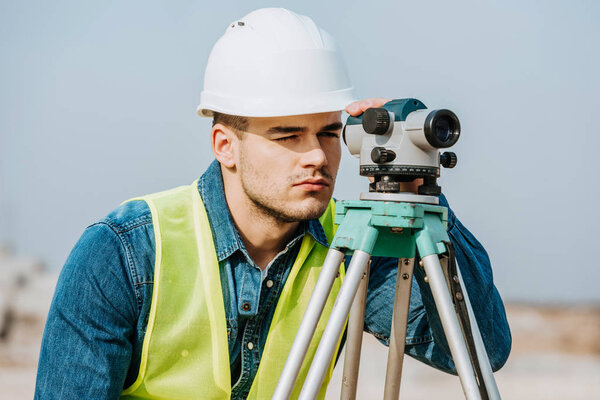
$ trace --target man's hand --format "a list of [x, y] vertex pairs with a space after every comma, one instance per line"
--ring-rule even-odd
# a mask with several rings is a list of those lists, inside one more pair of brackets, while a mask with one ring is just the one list
[[371, 108], [375, 108], [382, 107], [386, 103], [393, 99], [381, 98], [371, 98], [357, 101], [356, 101], [348, 105], [344, 110], [350, 115], [355, 117], [361, 115], [366, 109]]
[[[354, 102], [348, 105], [345, 110], [350, 115], [355, 117], [361, 115], [366, 109], [371, 108], [375, 108], [382, 107], [386, 103], [393, 99], [381, 98], [370, 98]], [[418, 186], [423, 185], [423, 179], [416, 179], [411, 182], [402, 182], [400, 185], [400, 190], [404, 192], [409, 192], [418, 193]], [[373, 182], [373, 178], [369, 176], [369, 181]]]

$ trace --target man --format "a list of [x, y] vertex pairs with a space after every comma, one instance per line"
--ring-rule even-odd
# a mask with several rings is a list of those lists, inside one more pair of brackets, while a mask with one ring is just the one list
[[[101, 221], [88, 227], [72, 252], [61, 273], [43, 339], [36, 389], [38, 399], [153, 398], [270, 398], [334, 231], [331, 198], [341, 155], [341, 109], [358, 116], [367, 108], [384, 104], [383, 98], [351, 103], [353, 91], [333, 39], [308, 18], [282, 9], [260, 9], [231, 24], [210, 55], [198, 113], [214, 118], [210, 141], [216, 159], [195, 184], [125, 202]], [[448, 229], [493, 368], [501, 368], [510, 351], [510, 336], [502, 302], [492, 282], [491, 270], [486, 251], [450, 211]], [[444, 371], [455, 372], [450, 353], [423, 273], [416, 268], [411, 302], [406, 353]], [[387, 345], [389, 339], [397, 260], [373, 258], [364, 328]], [[338, 290], [345, 271], [343, 267], [333, 289]], [[333, 297], [329, 298], [325, 313], [330, 312]], [[327, 377], [320, 394], [326, 393]]]

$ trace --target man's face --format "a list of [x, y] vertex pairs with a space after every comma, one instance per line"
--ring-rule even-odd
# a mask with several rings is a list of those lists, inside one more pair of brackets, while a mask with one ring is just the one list
[[249, 118], [249, 125], [247, 131], [240, 140], [237, 161], [238, 171], [243, 191], [251, 202], [262, 211], [284, 222], [293, 222], [317, 218], [324, 212], [332, 195], [336, 176], [341, 156], [340, 137], [342, 126], [340, 112], [322, 113], [283, 117]]

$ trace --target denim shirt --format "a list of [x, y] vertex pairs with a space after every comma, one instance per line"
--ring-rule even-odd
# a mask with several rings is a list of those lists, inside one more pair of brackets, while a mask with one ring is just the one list
[[[61, 272], [47, 320], [39, 362], [35, 399], [117, 399], [123, 389], [131, 385], [137, 377], [151, 302], [154, 275], [155, 245], [151, 214], [144, 201], [130, 201], [118, 207], [102, 220], [88, 227], [74, 247]], [[319, 243], [328, 247], [326, 236], [318, 220], [306, 221], [299, 226], [295, 236], [270, 263], [264, 275], [248, 254], [227, 206], [219, 164], [215, 160], [198, 181], [198, 189], [206, 208], [218, 258], [225, 310], [232, 380], [232, 399], [241, 399], [247, 396], [258, 368], [274, 310], [304, 235], [310, 235]], [[490, 261], [483, 247], [449, 209], [448, 233], [455, 248], [456, 256], [493, 369], [497, 370], [505, 363], [511, 348], [511, 337], [502, 301], [493, 283]], [[436, 368], [451, 373], [456, 372], [431, 293], [421, 268], [415, 267], [410, 304], [405, 353]], [[371, 262], [364, 330], [387, 346], [389, 341], [397, 268], [397, 259], [374, 257]], [[439, 204], [448, 206], [442, 194]]]

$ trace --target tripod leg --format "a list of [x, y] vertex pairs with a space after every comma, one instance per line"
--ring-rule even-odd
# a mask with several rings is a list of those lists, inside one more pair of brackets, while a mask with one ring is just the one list
[[403, 259], [399, 259], [394, 305], [386, 374], [384, 400], [397, 400], [399, 396], [401, 381], [408, 316], [414, 264], [414, 258], [410, 259], [407, 258]]
[[327, 254], [313, 293], [310, 300], [291, 348], [275, 391], [273, 395], [273, 399], [283, 400], [289, 398], [293, 389], [299, 372], [318, 323], [331, 290], [332, 286], [344, 257], [343, 253], [336, 249], [330, 249]]
[[467, 309], [472, 331], [474, 341], [484, 383], [487, 389], [490, 400], [500, 400], [500, 395], [493, 374], [482, 337], [476, 321], [466, 289], [459, 269], [457, 269], [457, 274], [459, 279]]
[[454, 246], [451, 242], [447, 241], [443, 243], [446, 245], [448, 256], [444, 257], [440, 260], [454, 303], [456, 312], [461, 326], [470, 357], [479, 386], [481, 395], [484, 400], [490, 399], [499, 399], [499, 393], [493, 375], [485, 347], [472, 309], [470, 303], [467, 292], [458, 267], [455, 258]]
[[434, 299], [452, 356], [455, 365], [462, 384], [463, 391], [467, 399], [481, 399], [479, 388], [471, 363], [469, 355], [455, 310], [449, 292], [439, 259], [437, 254], [432, 254], [422, 258], [423, 263]]
[[367, 291], [369, 275], [369, 268], [367, 268], [362, 279], [357, 293], [352, 304], [348, 324], [346, 346], [341, 394], [340, 399], [345, 400], [352, 400], [356, 398], [357, 386], [361, 352]]
[[317, 350], [303, 387], [299, 397], [300, 400], [311, 400], [316, 398], [320, 389], [326, 371], [329, 365], [343, 329], [353, 300], [367, 266], [370, 259], [370, 254], [360, 250], [356, 250], [353, 255], [344, 280], [339, 292]]

